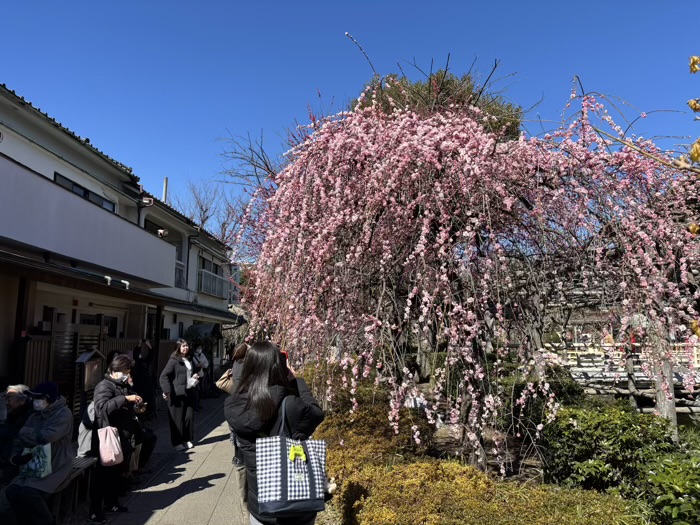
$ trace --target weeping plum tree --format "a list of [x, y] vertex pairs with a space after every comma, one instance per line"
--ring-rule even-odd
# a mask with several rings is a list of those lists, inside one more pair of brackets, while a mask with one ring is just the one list
[[[465, 452], [482, 454], [484, 428], [498, 426], [508, 393], [502, 384], [505, 361], [514, 359], [522, 372], [535, 378], [515, 401], [522, 406], [529, 398], [542, 397], [552, 418], [558, 404], [547, 380], [546, 365], [551, 356], [543, 350], [543, 334], [564, 324], [568, 310], [588, 305], [613, 307], [623, 332], [640, 313], [646, 321], [648, 337], [655, 342], [652, 362], [661, 363], [671, 340], [697, 342], [686, 326], [695, 318], [698, 294], [690, 268], [699, 267], [698, 238], [687, 229], [695, 211], [687, 204], [699, 190], [696, 178], [657, 161], [665, 155], [650, 142], [639, 139], [633, 147], [612, 148], [612, 143], [597, 133], [591, 122], [607, 123], [612, 133], [621, 133], [596, 98], [572, 96], [571, 104], [582, 104], [576, 119], [555, 133], [539, 138], [509, 138], [507, 128], [493, 129], [497, 118], [471, 105], [449, 105], [434, 112], [413, 111], [406, 91], [389, 78], [389, 85], [369, 86], [355, 110], [315, 122], [309, 136], [289, 152], [289, 159], [257, 215], [264, 240], [254, 273], [250, 307], [255, 328], [282, 343], [295, 363], [337, 363], [323, 369], [343, 375], [343, 383], [353, 394], [361, 381], [383, 382], [392, 388], [390, 423], [399, 428], [399, 410], [408, 395], [420, 400], [429, 418], [463, 425]], [[415, 353], [433, 364], [430, 394], [416, 388], [421, 374], [409, 364]], [[394, 89], [389, 111], [378, 90]]]

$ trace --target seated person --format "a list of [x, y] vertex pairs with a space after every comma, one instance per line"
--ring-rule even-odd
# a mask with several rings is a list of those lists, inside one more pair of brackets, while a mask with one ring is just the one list
[[[28, 525], [56, 525], [55, 518], [48, 508], [47, 499], [60, 486], [70, 473], [74, 456], [72, 444], [73, 415], [67, 406], [65, 398], [59, 395], [58, 386], [52, 382], [44, 382], [26, 393], [33, 399], [33, 412], [18, 433], [10, 460], [13, 465], [20, 467], [20, 472], [12, 481], [5, 493], [16, 517], [21, 517], [21, 523]], [[50, 446], [51, 473], [46, 475], [42, 471], [31, 468], [42, 447]], [[36, 449], [32, 453], [26, 449]]]
[[29, 387], [20, 384], [8, 386], [3, 397], [7, 412], [6, 420], [0, 426], [0, 469], [2, 469], [2, 474], [0, 477], [0, 485], [8, 484], [19, 472], [18, 468], [10, 463], [10, 459], [14, 442], [17, 437], [20, 430], [23, 427], [32, 411], [32, 400], [27, 394]]

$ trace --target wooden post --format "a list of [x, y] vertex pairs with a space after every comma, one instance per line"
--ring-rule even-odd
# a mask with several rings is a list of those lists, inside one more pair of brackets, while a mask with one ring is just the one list
[[14, 381], [21, 382], [25, 375], [25, 365], [27, 338], [34, 321], [34, 316], [36, 292], [36, 280], [26, 277], [21, 277], [19, 280], [13, 342], [13, 352], [10, 353], [10, 360], [9, 364], [10, 374]]

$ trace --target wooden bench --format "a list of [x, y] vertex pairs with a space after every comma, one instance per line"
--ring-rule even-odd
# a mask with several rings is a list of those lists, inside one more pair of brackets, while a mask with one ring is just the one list
[[78, 506], [82, 495], [82, 499], [86, 500], [89, 495], [92, 469], [97, 462], [97, 458], [93, 457], [74, 457], [72, 465], [72, 470], [64, 481], [54, 492], [51, 498], [50, 505], [52, 514], [58, 518], [62, 516], [67, 512], [74, 513]]

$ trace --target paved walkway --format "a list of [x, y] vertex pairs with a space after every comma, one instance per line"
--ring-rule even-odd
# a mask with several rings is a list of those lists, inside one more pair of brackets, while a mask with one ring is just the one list
[[114, 525], [248, 525], [249, 519], [239, 496], [238, 480], [231, 462], [233, 452], [229, 437], [228, 426], [223, 419], [223, 398], [203, 400], [204, 410], [196, 415], [196, 437], [195, 448], [185, 452], [176, 452], [170, 446], [167, 414], [159, 409], [157, 425], [151, 425], [158, 436], [158, 443], [151, 461], [151, 471], [122, 503], [129, 508], [129, 512], [121, 515], [112, 515], [107, 523]]

